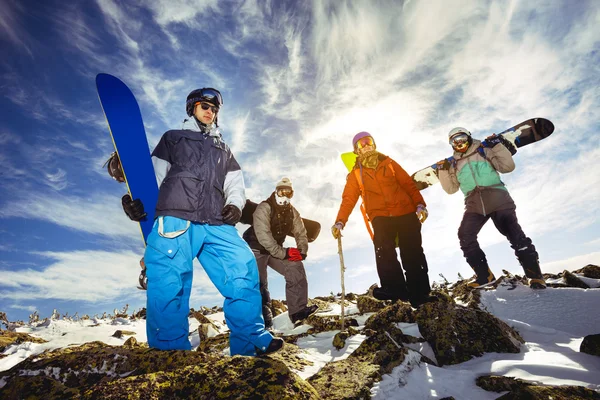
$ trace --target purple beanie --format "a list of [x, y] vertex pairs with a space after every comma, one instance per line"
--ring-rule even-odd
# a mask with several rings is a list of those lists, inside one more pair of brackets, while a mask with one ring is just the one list
[[371, 137], [373, 136], [369, 133], [365, 131], [364, 131], [357, 133], [354, 137], [352, 142], [353, 146], [354, 147], [355, 147], [357, 142], [361, 139], [365, 137]]

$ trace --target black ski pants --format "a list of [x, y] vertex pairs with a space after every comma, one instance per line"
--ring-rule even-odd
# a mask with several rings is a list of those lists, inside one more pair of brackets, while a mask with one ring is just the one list
[[487, 221], [491, 219], [500, 233], [507, 237], [515, 253], [521, 264], [529, 264], [535, 259], [537, 263], [538, 254], [530, 238], [526, 236], [518, 222], [515, 208], [499, 210], [486, 215], [482, 215], [477, 213], [465, 212], [458, 233], [461, 248], [466, 259], [470, 266], [476, 271], [481, 266], [482, 262], [487, 264], [485, 254], [480, 247], [477, 238], [478, 234]]
[[[391, 217], [375, 217], [372, 222], [374, 233], [374, 243], [377, 269], [382, 289], [387, 292], [396, 294], [399, 299], [409, 300], [413, 303], [418, 304], [429, 295], [430, 287], [427, 263], [422, 247], [421, 224], [414, 212], [403, 216]], [[398, 244], [402, 266], [398, 260], [396, 250], [396, 238], [398, 238]], [[401, 268], [403, 267], [406, 275], [406, 279]]]

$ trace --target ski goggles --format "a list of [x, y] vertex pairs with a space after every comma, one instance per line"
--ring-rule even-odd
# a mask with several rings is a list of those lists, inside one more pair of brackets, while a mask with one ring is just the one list
[[368, 146], [375, 146], [375, 143], [373, 138], [369, 136], [367, 136], [358, 140], [355, 144], [355, 148], [360, 149], [361, 149]]
[[458, 147], [459, 148], [463, 146], [468, 143], [469, 139], [469, 135], [465, 133], [460, 133], [453, 136], [449, 139], [449, 143], [454, 147]]
[[213, 114], [217, 114], [219, 111], [219, 107], [205, 102], [198, 102], [195, 104], [200, 104], [201, 109], [206, 111], [210, 109], [213, 113]]
[[221, 93], [217, 90], [213, 88], [203, 88], [198, 92], [199, 96], [201, 99], [206, 101], [212, 103], [218, 107], [219, 107], [223, 105], [223, 101]]
[[281, 188], [277, 188], [276, 192], [279, 197], [286, 197], [291, 199], [293, 196], [293, 191], [291, 188], [287, 188], [283, 187]]

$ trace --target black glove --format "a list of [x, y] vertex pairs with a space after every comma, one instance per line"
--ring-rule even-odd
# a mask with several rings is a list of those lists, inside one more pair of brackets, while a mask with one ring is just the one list
[[230, 225], [236, 225], [240, 220], [242, 215], [242, 211], [234, 205], [230, 204], [224, 207], [222, 211], [223, 222]]
[[302, 253], [301, 254], [302, 260], [305, 260], [307, 256], [306, 254]]
[[122, 206], [124, 211], [129, 218], [134, 221], [138, 222], [145, 218], [147, 214], [145, 213], [143, 204], [140, 199], [133, 200], [129, 194], [127, 194], [122, 197]]
[[503, 136], [494, 134], [486, 138], [482, 143], [483, 147], [494, 148], [497, 144], [501, 144], [505, 147], [510, 151], [511, 155], [514, 155], [517, 151], [516, 147], [509, 141], [505, 138]]

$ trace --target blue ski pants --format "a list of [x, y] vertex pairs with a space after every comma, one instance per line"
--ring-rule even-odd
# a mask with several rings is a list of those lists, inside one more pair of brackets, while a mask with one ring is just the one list
[[147, 240], [147, 245], [144, 258], [147, 269], [148, 286], [147, 293], [147, 337], [149, 346], [163, 350], [191, 350], [191, 345], [188, 339], [189, 325], [188, 321], [189, 305], [193, 273], [193, 259], [197, 257], [208, 276], [225, 299], [223, 307], [226, 322], [230, 330], [230, 355], [256, 355], [256, 347], [265, 350], [274, 337], [265, 329], [262, 314], [262, 306], [257, 265], [252, 252], [247, 244], [239, 235], [234, 226], [227, 225], [215, 226], [189, 222], [178, 218], [166, 216], [157, 218]]

